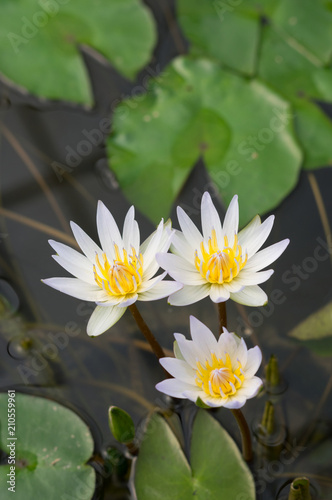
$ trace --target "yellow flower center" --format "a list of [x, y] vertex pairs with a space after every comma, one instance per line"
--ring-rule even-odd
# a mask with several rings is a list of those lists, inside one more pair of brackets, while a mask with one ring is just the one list
[[224, 282], [229, 282], [236, 277], [246, 264], [248, 256], [242, 254], [242, 247], [238, 243], [237, 234], [234, 238], [234, 243], [231, 248], [229, 245], [227, 236], [224, 236], [224, 247], [221, 251], [218, 246], [215, 230], [213, 228], [212, 235], [208, 241], [208, 249], [207, 251], [203, 240], [201, 243], [200, 247], [202, 255], [202, 261], [198, 256], [198, 250], [195, 251], [195, 264], [196, 268], [205, 279], [211, 283], [216, 283], [221, 284]]
[[96, 255], [96, 265], [93, 266], [95, 280], [98, 286], [104, 290], [108, 295], [115, 296], [130, 294], [135, 292], [142, 281], [143, 269], [143, 257], [141, 253], [138, 257], [133, 247], [131, 248], [132, 252], [132, 255], [128, 256], [127, 251], [123, 248], [123, 258], [121, 257], [118, 246], [115, 243], [114, 246], [116, 257], [111, 265], [105, 253], [103, 253], [103, 263], [101, 263], [97, 254]]
[[204, 367], [198, 360], [197, 363], [197, 368], [196, 373], [197, 377], [195, 380], [197, 385], [207, 394], [213, 397], [220, 397], [224, 398], [233, 395], [241, 386], [244, 380], [244, 376], [241, 363], [238, 360], [238, 365], [235, 371], [232, 365], [229, 354], [226, 354], [226, 359], [224, 363], [222, 359], [218, 359], [213, 352], [211, 355], [211, 363], [207, 360]]

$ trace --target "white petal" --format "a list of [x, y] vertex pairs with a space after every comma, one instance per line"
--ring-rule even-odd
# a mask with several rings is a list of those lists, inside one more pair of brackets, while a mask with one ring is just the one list
[[245, 402], [246, 402], [246, 398], [236, 393], [234, 396], [230, 396], [228, 399], [228, 400], [224, 405], [225, 408], [232, 409], [238, 409], [244, 406]]
[[208, 395], [202, 391], [202, 392], [203, 393], [199, 394], [200, 398], [203, 402], [205, 404], [213, 408], [222, 407], [220, 406], [225, 406], [229, 398], [213, 397], [209, 395]]
[[268, 280], [274, 272], [272, 269], [264, 271], [258, 272], [253, 272], [249, 270], [249, 271], [245, 269], [245, 270], [241, 271], [239, 275], [235, 278], [234, 282], [240, 285], [242, 285], [242, 287], [256, 285], [264, 282]]
[[52, 255], [53, 259], [60, 265], [70, 273], [77, 278], [92, 285], [97, 285], [94, 279], [93, 268], [92, 263], [85, 257], [87, 264], [83, 266], [80, 263], [79, 259], [75, 260], [68, 261], [68, 260], [58, 255]]
[[190, 246], [185, 237], [180, 231], [174, 229], [174, 233], [170, 250], [171, 250], [171, 252], [182, 257], [188, 261], [188, 262], [192, 263], [194, 262], [194, 258], [195, 250], [194, 248]]
[[165, 272], [153, 278], [146, 281], [143, 281], [139, 287], [138, 292], [141, 294], [155, 286], [157, 283], [161, 281], [166, 277], [167, 273], [168, 272]]
[[99, 200], [97, 210], [97, 228], [100, 241], [103, 249], [109, 258], [113, 259], [115, 258], [114, 243], [118, 246], [120, 253], [122, 253], [123, 246], [123, 242], [117, 225], [111, 213], [101, 201]]
[[244, 397], [248, 399], [255, 397], [259, 391], [259, 390], [263, 384], [262, 380], [258, 377], [255, 376], [250, 379], [244, 381], [242, 386], [238, 390], [238, 392], [239, 396]]
[[172, 281], [161, 281], [148, 290], [142, 293], [139, 293], [138, 300], [143, 301], [149, 301], [158, 300], [169, 296], [173, 294], [182, 288], [182, 284]]
[[228, 238], [229, 246], [233, 246], [234, 242], [234, 235], [238, 233], [239, 215], [238, 197], [236, 194], [232, 199], [226, 213], [223, 225], [223, 229], [224, 233]]
[[215, 283], [211, 285], [210, 293], [210, 297], [213, 302], [218, 303], [223, 302], [229, 299], [230, 295], [230, 292], [222, 285], [220, 285]]
[[199, 248], [200, 244], [203, 240], [203, 236], [202, 235], [195, 225], [181, 207], [177, 207], [177, 213], [180, 226], [185, 237], [191, 247], [195, 250]]
[[[248, 358], [248, 350], [245, 342], [243, 338], [241, 338], [235, 354], [237, 360], [241, 363], [243, 369], [246, 366]], [[232, 365], [234, 361], [234, 365], [235, 364], [235, 360], [232, 360]]]
[[192, 368], [197, 369], [197, 360], [205, 361], [205, 357], [202, 353], [193, 342], [186, 339], [184, 335], [177, 333], [173, 333], [176, 340], [181, 353], [185, 360]]
[[66, 278], [57, 277], [41, 280], [46, 284], [51, 287], [64, 293], [79, 299], [93, 302], [105, 300], [106, 295], [104, 291], [100, 289], [97, 285], [95, 286], [87, 283], [75, 278]]
[[230, 298], [236, 302], [244, 305], [253, 306], [262, 306], [266, 304], [268, 300], [266, 293], [257, 285], [252, 285], [254, 286], [249, 286], [245, 287], [242, 291], [235, 293], [231, 293]]
[[238, 241], [242, 248], [246, 248], [247, 241], [249, 241], [254, 233], [255, 233], [256, 229], [261, 226], [261, 221], [260, 216], [256, 215], [245, 228], [242, 229], [238, 234]]
[[87, 332], [89, 336], [97, 336], [103, 333], [116, 323], [120, 319], [124, 313], [127, 308], [122, 308], [115, 306], [105, 307], [97, 306], [91, 316], [88, 323], [87, 328]]
[[123, 232], [123, 246], [128, 252], [131, 251], [131, 247], [134, 247], [135, 251], [138, 252], [140, 244], [140, 236], [138, 224], [134, 218], [135, 216], [135, 210], [133, 205], [128, 211], [124, 221]]
[[177, 379], [183, 382], [190, 384], [195, 384], [196, 371], [190, 365], [184, 361], [177, 359], [169, 357], [164, 358], [160, 359], [160, 364], [164, 367], [167, 372]]
[[201, 214], [202, 228], [204, 239], [207, 240], [212, 236], [212, 229], [215, 229], [218, 245], [221, 249], [224, 245], [224, 235], [221, 224], [219, 215], [212, 201], [210, 194], [206, 191], [203, 195], [201, 205]]
[[178, 345], [177, 341], [175, 340], [173, 343], [173, 348], [174, 354], [177, 359], [185, 361], [184, 360], [184, 358], [182, 354]]
[[143, 279], [146, 280], [153, 276], [158, 270], [159, 266], [156, 260], [156, 253], [160, 252], [160, 246], [162, 241], [162, 237], [164, 230], [164, 224], [162, 219], [156, 230], [149, 239], [148, 245], [144, 244], [142, 245], [141, 250], [143, 257], [143, 267], [144, 271], [143, 275]]
[[191, 336], [198, 349], [204, 352], [205, 357], [207, 360], [211, 360], [211, 353], [216, 353], [217, 349], [217, 341], [211, 330], [196, 318], [194, 316], [190, 316], [190, 326]]
[[185, 285], [182, 289], [171, 295], [169, 299], [169, 304], [177, 306], [182, 306], [191, 304], [199, 301], [206, 297], [209, 293], [210, 289], [210, 284], [198, 286], [193, 286]]
[[288, 245], [290, 240], [289, 239], [285, 239], [258, 252], [249, 259], [245, 267], [245, 270], [258, 271], [266, 267], [276, 260], [284, 251]]
[[248, 255], [248, 259], [250, 259], [264, 243], [268, 237], [272, 229], [275, 216], [271, 215], [258, 227], [256, 229], [251, 236], [250, 239], [248, 238], [245, 245], [243, 245], [244, 249], [246, 250]]
[[131, 305], [135, 302], [136, 302], [138, 298], [138, 294], [133, 293], [126, 296], [122, 302], [120, 302], [118, 307], [127, 307]]
[[226, 358], [226, 354], [229, 354], [231, 361], [236, 361], [238, 347], [238, 343], [236, 337], [234, 333], [225, 332], [220, 335], [218, 342], [217, 356], [221, 357], [224, 362]]
[[197, 270], [194, 265], [181, 257], [176, 255], [164, 253], [159, 253], [156, 255], [156, 259], [160, 267], [166, 270], [171, 277], [175, 280], [181, 283], [188, 285], [199, 285], [206, 284], [206, 281]]
[[193, 385], [183, 382], [173, 378], [174, 379], [168, 379], [164, 380], [156, 385], [156, 389], [170, 396], [184, 399], [187, 397], [183, 395], [184, 391], [193, 389]]
[[102, 250], [78, 225], [71, 221], [70, 224], [72, 231], [77, 242], [83, 252], [92, 263], [95, 263], [95, 257], [97, 252], [98, 255], [102, 255]]
[[57, 242], [53, 240], [49, 240], [50, 245], [56, 252], [59, 256], [69, 262], [73, 262], [83, 268], [88, 269], [92, 269], [90, 260], [84, 255], [78, 252], [72, 248], [64, 244]]
[[240, 291], [244, 288], [244, 285], [240, 284], [242, 283], [233, 279], [231, 282], [227, 283], [227, 282], [222, 285], [229, 293], [236, 293]]
[[248, 357], [246, 366], [243, 368], [245, 373], [245, 379], [249, 379], [254, 376], [258, 369], [259, 369], [262, 359], [262, 354], [260, 349], [257, 345], [255, 347], [248, 350]]

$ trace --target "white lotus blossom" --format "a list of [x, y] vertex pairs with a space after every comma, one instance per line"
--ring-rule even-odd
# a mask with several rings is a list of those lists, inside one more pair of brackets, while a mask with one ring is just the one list
[[43, 280], [44, 283], [62, 292], [82, 300], [95, 302], [97, 306], [91, 316], [87, 326], [87, 333], [92, 336], [99, 335], [115, 324], [125, 312], [126, 308], [138, 300], [143, 301], [159, 300], [180, 289], [181, 285], [173, 281], [162, 281], [167, 272], [153, 278], [159, 268], [155, 257], [157, 252], [167, 252], [173, 235], [169, 223], [164, 224], [162, 220], [153, 234], [140, 246], [140, 234], [138, 225], [134, 217], [135, 213], [133, 205], [129, 210], [125, 218], [122, 236], [112, 215], [103, 203], [99, 200], [97, 211], [97, 226], [101, 247], [96, 244], [79, 226], [71, 221], [71, 227], [75, 238], [83, 253], [82, 254], [64, 244], [50, 240], [50, 244], [57, 254], [52, 256], [61, 266], [76, 278], [51, 278]]
[[274, 216], [270, 216], [262, 223], [258, 215], [242, 230], [238, 233], [239, 216], [238, 197], [234, 196], [228, 208], [222, 225], [217, 211], [208, 192], [202, 196], [201, 209], [202, 234], [184, 211], [179, 206], [177, 210], [179, 223], [182, 231], [176, 231], [172, 241], [171, 254], [157, 254], [157, 260], [161, 267], [166, 270], [173, 279], [184, 285], [182, 289], [169, 297], [169, 304], [181, 306], [197, 302], [209, 295], [212, 301], [218, 303], [231, 299], [242, 304], [252, 306], [260, 306], [266, 304], [268, 295], [257, 285], [266, 281], [273, 273], [272, 269], [260, 271], [277, 259], [283, 252], [289, 243], [289, 239], [283, 240], [262, 250], [258, 251], [270, 234], [274, 220]]
[[191, 315], [190, 325], [192, 340], [188, 340], [180, 333], [174, 333], [175, 340], [174, 347], [175, 358], [167, 357], [159, 359], [161, 364], [174, 378], [164, 380], [155, 386], [158, 390], [170, 396], [190, 400], [197, 403], [198, 397], [206, 406], [217, 407], [223, 406], [230, 409], [241, 408], [247, 400], [256, 396], [262, 384], [262, 380], [255, 375], [261, 363], [262, 358], [261, 349], [257, 346], [248, 350], [244, 340], [239, 338], [235, 333], [229, 333], [225, 327], [217, 342], [215, 335], [202, 323]]

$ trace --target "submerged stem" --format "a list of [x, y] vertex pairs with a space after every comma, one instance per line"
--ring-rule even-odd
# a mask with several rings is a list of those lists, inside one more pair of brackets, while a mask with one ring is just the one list
[[227, 327], [227, 317], [226, 306], [226, 302], [219, 302], [218, 305], [219, 325], [219, 334], [222, 334], [223, 330], [223, 327]]
[[153, 352], [158, 359], [165, 357], [165, 354], [162, 348], [150, 330], [137, 308], [135, 304], [129, 305], [129, 309], [139, 328], [150, 345]]
[[236, 420], [239, 427], [241, 433], [242, 445], [242, 454], [245, 461], [248, 462], [252, 460], [252, 448], [251, 435], [249, 427], [243, 414], [240, 409], [231, 409], [232, 412]]

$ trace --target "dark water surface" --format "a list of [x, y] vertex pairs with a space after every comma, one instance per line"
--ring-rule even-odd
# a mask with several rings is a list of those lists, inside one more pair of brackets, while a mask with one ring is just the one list
[[[99, 127], [101, 119], [108, 116], [113, 103], [123, 95], [130, 95], [136, 85], [124, 80], [111, 69], [87, 57], [96, 93], [96, 109], [87, 111], [60, 103], [54, 104], [39, 103], [31, 97], [23, 96], [3, 84], [0, 88], [1, 103], [0, 114], [2, 130], [0, 138], [0, 205], [3, 209], [0, 221], [0, 290], [1, 302], [0, 335], [1, 355], [0, 366], [1, 390], [11, 389], [50, 397], [75, 410], [91, 426], [98, 454], [114, 443], [108, 428], [107, 410], [110, 405], [117, 405], [128, 411], [138, 423], [154, 405], [165, 406], [165, 401], [153, 386], [163, 378], [163, 372], [150, 352], [128, 311], [112, 330], [91, 340], [84, 331], [94, 305], [67, 296], [42, 284], [40, 278], [67, 275], [50, 256], [53, 252], [47, 242], [49, 238], [61, 241], [56, 235], [46, 234], [54, 229], [70, 235], [68, 220], [75, 220], [92, 238], [97, 239], [95, 219], [97, 200], [103, 200], [121, 226], [130, 204], [124, 198], [106, 164], [103, 141], [91, 146], [91, 152], [83, 155], [86, 134]], [[228, 302], [229, 329], [245, 336], [248, 346], [259, 344], [267, 360], [272, 353], [278, 356], [286, 391], [273, 397], [280, 434], [276, 441], [286, 439], [288, 452], [282, 457], [258, 458], [255, 465], [258, 498], [267, 499], [282, 498], [282, 486], [294, 477], [305, 474], [310, 478], [317, 498], [331, 499], [332, 414], [331, 377], [331, 359], [326, 342], [307, 345], [298, 344], [288, 337], [288, 332], [311, 313], [332, 300], [331, 258], [312, 264], [315, 249], [321, 245], [323, 255], [326, 238], [308, 174], [303, 171], [296, 188], [274, 213], [276, 221], [268, 244], [290, 237], [292, 243], [274, 266], [275, 274], [263, 287], [269, 295], [274, 291], [279, 298], [263, 309], [241, 308]], [[193, 314], [216, 332], [218, 325], [217, 312], [210, 300], [182, 308], [169, 307], [165, 300], [137, 305], [157, 338], [164, 347], [172, 349], [173, 332], [181, 332], [189, 337], [189, 315]], [[194, 202], [208, 182], [203, 166], [198, 163], [178, 201], [191, 208], [194, 222], [200, 221]], [[178, 51], [161, 14], [158, 10], [160, 40], [150, 70], [158, 72]], [[328, 168], [314, 171], [327, 214], [332, 214], [332, 170]], [[262, 413], [267, 394], [246, 404], [244, 412], [254, 430]], [[237, 430], [226, 409], [214, 414], [239, 442]], [[153, 226], [145, 217], [137, 213], [143, 239], [153, 231]], [[117, 492], [100, 494], [100, 498], [127, 498], [121, 489]], [[76, 164], [65, 162], [68, 151], [75, 152]], [[59, 175], [59, 166], [54, 161], [66, 166], [65, 176]], [[173, 225], [178, 227], [174, 210]], [[190, 416], [192, 405], [185, 405]], [[225, 208], [219, 205], [220, 214]], [[54, 345], [58, 346], [56, 358]]]

